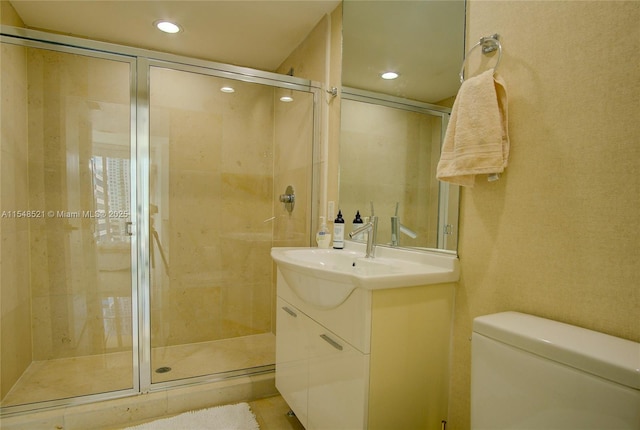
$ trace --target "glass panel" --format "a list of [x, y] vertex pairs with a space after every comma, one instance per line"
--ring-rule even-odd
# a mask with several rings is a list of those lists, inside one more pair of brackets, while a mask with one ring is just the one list
[[342, 98], [341, 110], [340, 161], [340, 206], [347, 223], [352, 222], [357, 210], [364, 217], [370, 215], [370, 201], [374, 201], [375, 213], [379, 218], [377, 240], [379, 244], [392, 244], [390, 217], [395, 215], [397, 203], [400, 222], [414, 233], [416, 237], [405, 234], [398, 235], [396, 246], [420, 248], [438, 248], [439, 190], [435, 172], [439, 158], [442, 129], [442, 120], [441, 116]]
[[[284, 140], [297, 133], [296, 146], [311, 148], [313, 112], [313, 95], [292, 91], [294, 101], [288, 105], [301, 104], [310, 114], [294, 123], [291, 132], [278, 131], [279, 90], [271, 87], [196, 73], [152, 67], [150, 81], [150, 249], [151, 361], [152, 383], [274, 364], [275, 350], [273, 304], [275, 296], [270, 250], [277, 217], [289, 215], [274, 195], [274, 136], [281, 136]], [[306, 157], [303, 168], [306, 173], [303, 189], [309, 184], [311, 162]], [[302, 197], [297, 214], [306, 212], [305, 201]], [[234, 92], [220, 91], [225, 86], [234, 88]]]
[[2, 44], [2, 191], [1, 202], [2, 218], [1, 317], [2, 407], [133, 388], [133, 358], [131, 240], [126, 231], [130, 216], [130, 110], [130, 63], [34, 48]]

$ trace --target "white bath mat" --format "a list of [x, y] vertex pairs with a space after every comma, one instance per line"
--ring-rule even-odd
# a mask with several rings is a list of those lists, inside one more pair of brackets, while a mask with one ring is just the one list
[[238, 403], [240, 404], [222, 406], [195, 411], [187, 412], [173, 417], [161, 419], [136, 426], [127, 428], [124, 430], [259, 430], [259, 426], [252, 411], [247, 403]]

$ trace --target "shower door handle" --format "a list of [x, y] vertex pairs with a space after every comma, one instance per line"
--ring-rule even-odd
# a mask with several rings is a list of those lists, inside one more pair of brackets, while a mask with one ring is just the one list
[[128, 236], [133, 236], [133, 222], [129, 221], [127, 222], [125, 222], [125, 231]]

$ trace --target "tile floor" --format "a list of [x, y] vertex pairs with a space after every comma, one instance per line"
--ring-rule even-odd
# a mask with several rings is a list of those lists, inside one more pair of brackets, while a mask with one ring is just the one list
[[[34, 362], [2, 401], [1, 406], [10, 406], [42, 401], [66, 398], [132, 388], [132, 365], [131, 352], [120, 352], [96, 356], [89, 356]], [[172, 369], [167, 373], [152, 373], [152, 382], [161, 382], [240, 369], [246, 369], [275, 363], [275, 336], [271, 333], [267, 333], [224, 340], [153, 349], [152, 354], [152, 369], [166, 366]]]
[[[161, 391], [145, 395], [146, 400], [134, 407], [129, 397], [112, 401], [104, 413], [94, 405], [89, 404], [73, 408], [74, 412], [63, 410], [37, 413], [33, 416], [15, 417], [4, 421], [0, 428], [20, 429], [51, 428], [79, 429], [88, 430], [87, 423], [102, 429], [119, 429], [144, 422], [135, 422], [135, 415], [155, 417], [164, 413], [176, 414], [191, 408], [197, 409], [207, 407], [214, 397], [216, 404], [234, 403], [254, 397], [261, 399], [248, 402], [262, 430], [304, 430], [297, 418], [287, 416], [289, 408], [280, 395], [275, 397], [273, 374], [255, 377], [243, 377], [239, 386], [237, 379], [219, 382], [220, 388], [215, 388], [217, 383], [211, 386], [188, 386], [165, 393]], [[82, 395], [96, 392], [128, 388], [126, 381], [131, 381], [131, 352], [46, 361], [33, 363], [20, 380], [2, 402], [2, 406], [15, 405]], [[153, 373], [153, 381], [158, 382], [232, 370], [273, 364], [275, 360], [275, 336], [269, 333], [238, 338], [152, 350], [152, 368], [166, 366], [172, 369], [170, 373]], [[116, 419], [117, 414], [132, 418]], [[117, 426], [116, 422], [127, 422]]]
[[87, 404], [73, 405], [0, 418], [0, 429], [5, 430], [51, 430], [55, 429], [76, 430], [120, 430], [124, 428], [193, 410], [203, 409], [219, 405], [232, 404], [251, 401], [251, 406], [263, 429], [279, 430], [296, 429], [300, 430], [296, 419], [287, 417], [288, 407], [279, 395], [275, 387], [275, 375], [272, 371], [259, 374], [178, 387], [148, 393], [138, 396], [131, 396]]
[[290, 417], [286, 414], [290, 409], [289, 407], [281, 396], [276, 396], [249, 402], [249, 404], [255, 415], [261, 430], [303, 430], [305, 429], [295, 416]]
[[[288, 416], [289, 407], [281, 396], [274, 396], [248, 402], [250, 407], [256, 418], [261, 430], [304, 430], [304, 428], [295, 416]], [[151, 420], [144, 420], [139, 422], [127, 423], [126, 427], [142, 424]], [[112, 430], [119, 430], [125, 427], [116, 427]], [[159, 417], [154, 419], [160, 419], [166, 417]]]

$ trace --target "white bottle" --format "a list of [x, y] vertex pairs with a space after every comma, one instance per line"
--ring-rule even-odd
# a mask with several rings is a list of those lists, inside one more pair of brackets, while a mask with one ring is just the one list
[[316, 235], [316, 241], [319, 248], [329, 248], [331, 240], [331, 234], [328, 229], [325, 221], [325, 217], [320, 217], [320, 221], [321, 225]]
[[333, 249], [344, 249], [344, 235], [345, 223], [340, 210], [334, 222], [334, 232]]

